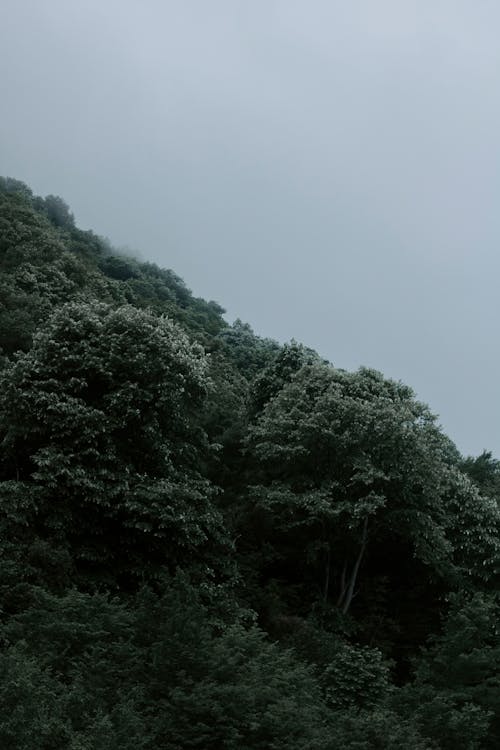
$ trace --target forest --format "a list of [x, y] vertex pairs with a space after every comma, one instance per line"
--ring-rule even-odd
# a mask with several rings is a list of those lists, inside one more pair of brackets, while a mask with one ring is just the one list
[[354, 373], [339, 369], [301, 342], [280, 343], [256, 335], [245, 322], [226, 323], [221, 305], [195, 297], [177, 273], [121, 254], [96, 233], [80, 230], [63, 198], [38, 197], [23, 182], [0, 177], [0, 747], [9, 750], [494, 750], [500, 748], [500, 462], [487, 451], [476, 457], [463, 457], [410, 387], [365, 367]]

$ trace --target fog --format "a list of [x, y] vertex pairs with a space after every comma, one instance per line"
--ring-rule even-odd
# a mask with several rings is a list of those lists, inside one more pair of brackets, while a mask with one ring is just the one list
[[498, 341], [500, 253], [500, 47], [498, 37], [500, 6], [494, 2], [367, 0], [358, 2], [271, 0], [154, 1], [20, 0], [3, 7], [0, 29], [1, 80], [0, 173], [26, 181], [37, 194], [58, 193], [70, 205], [78, 223], [181, 275], [195, 294], [222, 303], [230, 321], [239, 316], [264, 337], [302, 340], [343, 369], [368, 365], [411, 385], [433, 411], [462, 452], [476, 454], [487, 448], [500, 457], [500, 350]]

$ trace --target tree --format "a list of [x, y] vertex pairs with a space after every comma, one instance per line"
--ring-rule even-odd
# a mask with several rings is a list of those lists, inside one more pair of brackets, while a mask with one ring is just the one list
[[[74, 747], [166, 749], [189, 748], [268, 748], [302, 750], [325, 747], [321, 740], [327, 738], [328, 712], [322, 700], [320, 687], [311, 670], [290, 652], [270, 642], [259, 628], [245, 623], [243, 616], [222, 617], [204, 603], [200, 590], [191, 585], [185, 576], [178, 575], [174, 580], [162, 580], [159, 594], [146, 586], [126, 602], [101, 594], [91, 595], [71, 590], [58, 597], [34, 588], [28, 608], [14, 615], [0, 630], [2, 641], [18, 641], [22, 658], [0, 657], [0, 707], [10, 715], [3, 718], [0, 734], [8, 747], [20, 746], [24, 750], [67, 747], [68, 735], [75, 743]], [[35, 729], [46, 742], [37, 746]], [[64, 740], [56, 743], [57, 729]]]
[[497, 500], [490, 495], [485, 495], [480, 492], [476, 483], [456, 467], [449, 467], [446, 472], [445, 490], [444, 494], [446, 535], [453, 547], [453, 559], [456, 571], [459, 577], [460, 586], [480, 590], [486, 587], [497, 591], [500, 578], [500, 510]]
[[272, 360], [278, 349], [278, 344], [272, 340], [260, 338], [255, 334], [250, 326], [237, 319], [232, 326], [225, 327], [218, 335], [218, 339], [222, 344], [228, 358], [249, 381], [265, 366]]
[[448, 596], [448, 611], [440, 634], [432, 637], [415, 664], [415, 678], [413, 684], [407, 686], [394, 696], [394, 706], [405, 716], [413, 714], [415, 721], [425, 734], [437, 741], [443, 750], [454, 750], [457, 746], [470, 750], [492, 750], [498, 747], [500, 740], [500, 636], [498, 630], [500, 611], [498, 595], [462, 592]]
[[203, 457], [209, 448], [197, 415], [206, 394], [207, 360], [200, 346], [190, 343], [186, 335], [171, 321], [128, 307], [114, 309], [107, 305], [69, 304], [57, 311], [35, 337], [32, 349], [6, 369], [2, 377], [0, 403], [4, 457], [1, 468], [6, 506], [20, 529], [41, 529], [60, 543], [69, 543], [77, 566], [84, 563], [110, 572], [112, 560], [124, 570], [140, 569], [141, 565], [176, 564], [203, 547], [208, 538], [222, 542], [223, 533], [219, 517], [212, 504], [214, 490], [202, 475]]
[[[8, 357], [20, 349], [27, 350], [31, 346], [32, 336], [37, 327], [42, 324], [57, 307], [71, 300], [80, 301], [97, 300], [108, 302], [125, 302], [125, 297], [116, 289], [116, 285], [97, 272], [82, 252], [69, 252], [65, 236], [64, 245], [57, 229], [49, 223], [45, 215], [35, 211], [28, 197], [18, 192], [4, 192], [0, 190], [0, 346]], [[90, 233], [87, 233], [87, 248], [90, 244]]]
[[64, 687], [53, 678], [49, 671], [41, 668], [36, 658], [28, 656], [24, 653], [22, 648], [11, 647], [0, 653], [0, 710], [3, 718], [0, 724], [0, 742], [2, 747], [20, 750], [62, 750], [69, 746], [70, 735], [62, 710]]
[[484, 452], [475, 458], [469, 456], [461, 462], [461, 469], [465, 473], [474, 481], [483, 495], [488, 495], [500, 501], [500, 461], [494, 458], [489, 450]]
[[56, 226], [63, 229], [70, 229], [74, 227], [74, 217], [65, 201], [58, 196], [50, 195], [46, 195], [43, 206], [50, 221]]
[[250, 409], [250, 413], [253, 418], [261, 412], [263, 408], [293, 377], [303, 366], [321, 362], [319, 356], [313, 351], [293, 341], [289, 344], [285, 344], [276, 354], [274, 359], [256, 375], [252, 384]]
[[303, 366], [273, 399], [268, 402], [259, 418], [249, 431], [248, 450], [254, 461], [251, 467], [255, 477], [248, 490], [250, 505], [268, 514], [275, 539], [282, 539], [286, 549], [306, 548], [306, 560], [316, 568], [323, 567], [322, 595], [325, 603], [333, 597], [344, 613], [349, 611], [355, 594], [359, 576], [369, 545], [392, 544], [401, 539], [413, 550], [413, 554], [437, 573], [442, 575], [449, 566], [450, 544], [444, 534], [441, 494], [448, 447], [427, 408], [414, 399], [412, 391], [401, 384], [386, 380], [378, 373], [367, 369], [351, 375], [321, 363]]

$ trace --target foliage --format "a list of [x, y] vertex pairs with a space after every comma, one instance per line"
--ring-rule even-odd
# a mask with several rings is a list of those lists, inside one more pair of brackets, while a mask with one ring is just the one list
[[[76, 737], [93, 748], [95, 740], [112, 742], [111, 747], [176, 748], [182, 747], [227, 748], [249, 747], [300, 748], [319, 747], [326, 716], [311, 670], [271, 643], [255, 626], [246, 627], [240, 622], [225, 626], [210, 617], [199, 596], [186, 580], [177, 579], [159, 597], [146, 588], [138, 594], [132, 607], [101, 595], [91, 595], [70, 591], [58, 598], [35, 589], [29, 609], [13, 617], [1, 634], [7, 641], [24, 641], [24, 653], [14, 661], [7, 651], [4, 685], [16, 689], [13, 694], [0, 693], [3, 708], [15, 700], [16, 712], [4, 729], [5, 736], [22, 736], [23, 720], [34, 708], [37, 688], [43, 690], [44, 700], [35, 708], [46, 734]], [[36, 746], [23, 738], [25, 748]]]
[[461, 470], [471, 478], [478, 487], [482, 494], [490, 496], [498, 500], [500, 496], [500, 461], [494, 458], [489, 450], [484, 452], [476, 458], [470, 456], [462, 460], [460, 466]]
[[16, 496], [32, 498], [32, 502], [17, 504], [17, 523], [40, 527], [57, 539], [68, 540], [76, 560], [109, 566], [111, 557], [123, 568], [146, 564], [145, 553], [151, 561], [175, 563], [211, 538], [222, 537], [218, 516], [210, 501], [214, 491], [200, 473], [204, 453], [208, 450], [204, 434], [195, 417], [206, 393], [206, 359], [200, 347], [190, 343], [181, 330], [171, 322], [128, 307], [114, 309], [106, 305], [70, 304], [59, 309], [35, 338], [32, 349], [5, 369], [2, 379], [0, 410], [2, 415], [4, 456], [2, 464], [6, 493], [14, 507]]
[[229, 326], [218, 303], [197, 299], [174, 272], [120, 253], [105, 239], [76, 227], [70, 208], [58, 196], [39, 197], [18, 179], [0, 179], [0, 747], [24, 750], [144, 750], [192, 748], [324, 750], [492, 750], [500, 745], [500, 659], [498, 587], [500, 567], [499, 462], [488, 452], [464, 459], [409, 388], [365, 367], [353, 374], [337, 369], [295, 340], [285, 345], [258, 336], [240, 320]]
[[255, 334], [249, 324], [244, 323], [238, 318], [232, 326], [226, 327], [219, 332], [218, 339], [222, 344], [228, 357], [245, 377], [250, 380], [266, 365], [273, 360], [278, 348], [277, 342], [267, 339], [262, 339]]
[[[333, 596], [345, 614], [349, 610], [357, 587], [361, 566], [370, 550], [385, 545], [404, 545], [436, 575], [449, 575], [451, 545], [445, 534], [444, 518], [445, 510], [440, 498], [446, 464], [440, 433], [427, 409], [415, 400], [410, 389], [382, 378], [380, 374], [366, 369], [351, 375], [321, 362], [303, 366], [265, 406], [261, 415], [249, 430], [248, 443], [253, 479], [248, 492], [249, 504], [268, 517], [269, 531], [275, 544], [282, 544], [277, 554], [291, 566], [297, 563], [289, 557], [293, 550], [306, 548], [306, 556], [300, 559], [300, 575], [316, 576], [316, 588], [326, 603]], [[383, 571], [390, 576], [392, 564]]]
[[261, 368], [252, 383], [252, 398], [250, 406], [250, 414], [254, 416], [261, 413], [263, 408], [273, 397], [277, 395], [284, 386], [292, 380], [294, 376], [303, 366], [321, 362], [318, 355], [314, 352], [294, 342], [290, 344], [285, 344], [276, 354], [273, 360], [265, 367]]
[[470, 595], [460, 593], [450, 596], [449, 609], [441, 635], [432, 638], [416, 666], [415, 684], [406, 691], [414, 703], [417, 720], [429, 735], [435, 737], [444, 749], [460, 746], [467, 748], [497, 748], [500, 740], [500, 713], [498, 699], [500, 687], [500, 634], [498, 630], [500, 607], [496, 596], [477, 593]]
[[493, 497], [481, 494], [474, 483], [465, 475], [456, 468], [451, 468], [448, 473], [447, 491], [445, 495], [446, 509], [446, 532], [453, 544], [454, 550], [453, 556], [457, 569], [461, 573], [461, 586], [497, 587], [500, 580], [500, 509], [497, 502]]

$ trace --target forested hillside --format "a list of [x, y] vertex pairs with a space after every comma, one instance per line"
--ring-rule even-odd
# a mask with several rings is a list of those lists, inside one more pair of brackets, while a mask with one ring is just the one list
[[58, 196], [37, 197], [21, 181], [0, 179], [0, 488], [1, 495], [0, 748], [16, 750], [169, 750], [254, 750], [496, 750], [500, 745], [500, 463], [489, 454], [464, 458], [441, 430], [429, 408], [416, 400], [411, 388], [368, 368], [352, 373], [337, 368], [303, 345], [262, 339], [241, 321], [227, 325], [220, 305], [194, 297], [176, 273], [117, 254], [106, 240], [77, 228], [69, 208]]

